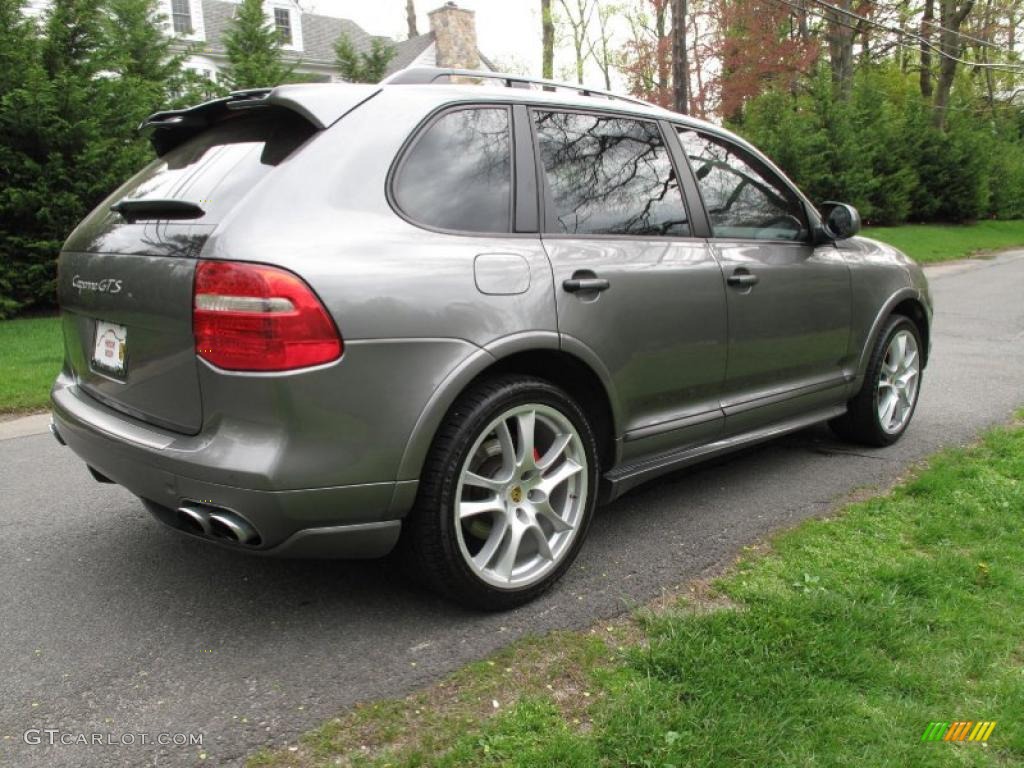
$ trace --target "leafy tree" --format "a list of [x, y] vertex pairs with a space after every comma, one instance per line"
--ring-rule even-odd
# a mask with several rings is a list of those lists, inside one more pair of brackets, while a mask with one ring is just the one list
[[166, 105], [182, 81], [181, 57], [173, 55], [155, 25], [157, 0], [55, 0], [40, 23], [25, 17], [18, 2], [0, 2], [0, 263], [0, 317], [22, 307], [53, 302], [56, 257], [64, 239], [85, 214], [152, 157], [152, 150], [135, 129], [142, 118]]
[[280, 36], [265, 17], [262, 0], [242, 0], [222, 39], [229, 59], [229, 67], [224, 76], [232, 88], [237, 89], [272, 86], [291, 81], [294, 67], [288, 66], [283, 60]]
[[100, 46], [103, 18], [99, 0], [54, 0], [45, 16], [45, 36], [42, 47], [43, 62], [49, 75], [53, 78], [71, 74], [88, 75], [98, 71], [100, 62], [94, 54]]
[[350, 39], [342, 34], [335, 43], [336, 67], [346, 81], [356, 83], [376, 83], [383, 79], [389, 63], [396, 54], [396, 49], [383, 38], [375, 37], [371, 38], [369, 52], [357, 52]]
[[52, 255], [53, 241], [48, 242], [38, 223], [40, 210], [48, 205], [46, 190], [40, 182], [40, 172], [46, 161], [49, 135], [56, 112], [56, 98], [42, 61], [42, 49], [34, 24], [23, 16], [21, 3], [0, 3], [0, 134], [4, 138], [0, 143], [0, 316], [13, 313], [35, 292], [34, 285], [47, 280], [46, 269], [37, 267], [40, 253]]
[[919, 73], [903, 71], [897, 58], [856, 69], [849, 96], [839, 97], [832, 91], [837, 86], [827, 65], [822, 64], [799, 94], [776, 87], [750, 100], [731, 126], [767, 152], [813, 200], [842, 199], [857, 206], [865, 220], [877, 224], [897, 224], [907, 220], [960, 222], [989, 216], [1024, 217], [1024, 143], [1016, 107], [981, 109], [978, 88], [966, 71], [961, 74], [951, 94], [947, 124], [942, 128], [935, 125], [933, 100], [920, 95]]
[[630, 30], [630, 34], [620, 53], [619, 67], [626, 78], [629, 92], [640, 98], [669, 108], [673, 103], [673, 94], [671, 81], [672, 55], [672, 37], [670, 29], [669, 0], [643, 0], [638, 6], [627, 10], [624, 15]]
[[172, 39], [163, 32], [162, 25], [167, 19], [159, 12], [156, 0], [106, 0], [107, 13], [101, 26], [102, 38], [100, 46], [101, 55], [105, 58], [106, 64], [121, 76], [151, 83], [165, 90], [173, 88], [181, 75], [185, 54], [172, 50]]

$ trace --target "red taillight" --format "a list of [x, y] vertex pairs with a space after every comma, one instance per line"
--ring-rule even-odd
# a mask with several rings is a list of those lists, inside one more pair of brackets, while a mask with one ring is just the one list
[[259, 371], [284, 371], [327, 363], [341, 357], [343, 344], [336, 327], [317, 297], [303, 280], [288, 271], [264, 265], [222, 261], [199, 261], [195, 274], [193, 324], [197, 355], [218, 367], [230, 370]]

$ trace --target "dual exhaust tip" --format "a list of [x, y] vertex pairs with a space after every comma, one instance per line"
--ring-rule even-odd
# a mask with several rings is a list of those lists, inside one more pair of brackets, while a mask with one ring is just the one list
[[221, 508], [198, 503], [189, 503], [177, 508], [177, 520], [179, 528], [191, 534], [227, 543], [251, 547], [258, 546], [261, 542], [259, 534], [249, 522], [235, 512]]
[[[198, 502], [191, 502], [184, 504], [173, 512], [165, 507], [144, 500], [148, 509], [157, 517], [177, 528], [191, 534], [225, 543], [257, 548], [261, 543], [261, 537], [255, 528], [242, 516], [230, 510]], [[61, 446], [67, 445], [51, 417], [48, 430]], [[87, 465], [89, 472], [99, 483], [115, 483], [90, 465]]]

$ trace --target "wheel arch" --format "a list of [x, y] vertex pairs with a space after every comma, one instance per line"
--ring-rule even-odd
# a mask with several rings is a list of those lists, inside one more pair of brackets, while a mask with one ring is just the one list
[[414, 427], [399, 466], [398, 480], [418, 480], [437, 430], [457, 398], [480, 380], [497, 375], [516, 373], [541, 378], [563, 389], [578, 402], [591, 421], [598, 444], [601, 472], [613, 467], [618, 458], [620, 426], [611, 378], [601, 365], [587, 360], [586, 350], [566, 349], [555, 332], [517, 334], [502, 339], [470, 356], [436, 388]]
[[915, 324], [922, 339], [922, 369], [926, 366], [930, 353], [930, 322], [924, 298], [920, 292], [911, 288], [905, 288], [892, 295], [877, 314], [860, 354], [857, 371], [857, 384], [863, 381], [871, 353], [885, 324], [893, 314], [899, 314], [907, 317]]

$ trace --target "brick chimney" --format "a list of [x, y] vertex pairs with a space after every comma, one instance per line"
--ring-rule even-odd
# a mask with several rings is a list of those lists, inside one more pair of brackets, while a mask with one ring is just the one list
[[474, 11], [460, 8], [453, 2], [448, 2], [443, 6], [429, 12], [430, 28], [435, 37], [436, 47], [436, 59], [438, 67], [465, 69], [478, 69], [480, 64], [477, 42]]

